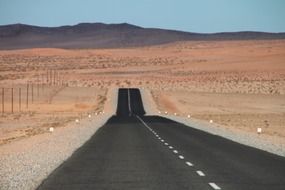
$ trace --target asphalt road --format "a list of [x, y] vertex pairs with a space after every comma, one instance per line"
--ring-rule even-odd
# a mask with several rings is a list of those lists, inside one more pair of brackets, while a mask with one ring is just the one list
[[140, 189], [149, 190], [191, 190], [210, 190], [214, 189], [237, 190], [285, 190], [285, 158], [239, 144], [214, 135], [203, 132], [159, 116], [144, 116], [144, 111], [140, 93], [138, 89], [120, 89], [116, 116], [111, 117], [105, 125], [99, 129], [89, 141], [78, 150], [46, 179], [38, 189], [52, 190], [61, 189], [71, 190], [75, 189], [118, 190]]

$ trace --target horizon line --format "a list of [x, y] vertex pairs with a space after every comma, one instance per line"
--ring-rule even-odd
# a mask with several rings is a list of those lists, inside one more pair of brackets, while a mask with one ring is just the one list
[[4, 25], [0, 24], [0, 27], [10, 26], [17, 25], [22, 25], [36, 27], [45, 28], [49, 28], [68, 27], [73, 27], [82, 24], [94, 24], [113, 25], [120, 25], [125, 24], [137, 27], [144, 29], [156, 29], [173, 31], [189, 33], [198, 34], [213, 34], [232, 33], [246, 33], [244, 32], [259, 33], [284, 34], [285, 32], [270, 32], [266, 31], [250, 30], [244, 30], [228, 31], [210, 32], [197, 32], [189, 31], [174, 29], [167, 28], [151, 27], [146, 27], [130, 23], [126, 22], [115, 23], [97, 22], [80, 22], [76, 24], [66, 24], [53, 26], [39, 25], [30, 24], [22, 23], [18, 22], [20, 23], [2, 24]]

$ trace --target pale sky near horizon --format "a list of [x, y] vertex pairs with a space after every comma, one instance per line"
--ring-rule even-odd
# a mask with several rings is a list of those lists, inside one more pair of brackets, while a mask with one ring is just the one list
[[51, 26], [72, 25], [84, 22], [124, 23], [125, 22], [144, 27], [150, 27], [179, 30], [193, 32], [211, 33], [216, 32], [247, 31], [285, 32], [285, 0], [141, 0], [137, 1], [133, 0], [36, 0], [0, 0], [0, 25], [12, 24], [19, 23], [42, 26]]

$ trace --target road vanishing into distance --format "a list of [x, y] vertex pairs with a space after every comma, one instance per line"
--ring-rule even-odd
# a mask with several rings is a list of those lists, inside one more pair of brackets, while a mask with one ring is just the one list
[[229, 190], [285, 190], [285, 158], [274, 155], [257, 149], [242, 145], [220, 137], [200, 131], [160, 116], [145, 116], [141, 95], [139, 89], [119, 89], [117, 114], [109, 119], [107, 123], [96, 132], [91, 139], [80, 148], [45, 180], [37, 189], [44, 190], [87, 190], [91, 189], [100, 190], [214, 190], [220, 189]]

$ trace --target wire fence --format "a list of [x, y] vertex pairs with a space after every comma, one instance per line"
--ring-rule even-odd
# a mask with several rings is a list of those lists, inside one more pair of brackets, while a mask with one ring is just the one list
[[10, 86], [0, 87], [1, 91], [1, 111], [2, 115], [7, 114], [12, 114], [21, 112], [25, 111], [29, 111], [31, 105], [42, 102], [46, 102], [51, 103], [51, 100], [54, 93], [59, 91], [68, 85], [64, 81], [64, 77], [62, 73], [58, 71], [54, 70], [47, 70], [46, 72], [38, 73], [30, 80], [28, 80], [24, 83]]

